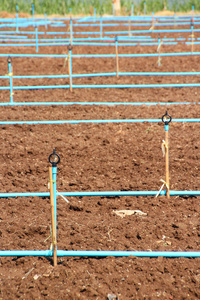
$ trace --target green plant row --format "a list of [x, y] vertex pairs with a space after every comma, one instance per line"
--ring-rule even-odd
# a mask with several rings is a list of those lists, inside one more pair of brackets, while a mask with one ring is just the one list
[[[92, 15], [96, 11], [96, 15], [110, 14], [114, 13], [112, 0], [32, 0], [0, 0], [0, 11], [6, 11], [12, 13], [16, 12], [16, 3], [18, 6], [18, 11], [31, 14], [32, 12], [32, 4], [34, 4], [35, 13], [39, 14], [43, 14], [47, 13], [47, 15], [54, 14], [58, 14], [65, 15], [70, 13], [75, 14], [88, 14]], [[122, 15], [130, 15], [132, 11], [134, 15], [143, 14], [148, 14], [152, 12], [162, 11], [164, 9], [173, 11], [177, 12], [180, 11], [184, 12], [193, 10], [192, 9], [193, 6], [195, 10], [200, 10], [200, 0], [121, 0], [121, 11]]]

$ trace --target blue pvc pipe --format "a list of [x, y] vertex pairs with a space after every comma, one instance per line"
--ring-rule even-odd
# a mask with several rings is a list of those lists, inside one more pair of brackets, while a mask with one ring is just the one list
[[16, 4], [16, 32], [18, 32], [18, 4]]
[[70, 29], [71, 41], [71, 45], [73, 42], [73, 21], [71, 17], [70, 20]]
[[134, 12], [134, 4], [132, 2], [131, 7], [131, 15], [133, 18]]
[[36, 48], [36, 52], [38, 52], [38, 39], [37, 26], [35, 26], [35, 34]]
[[52, 167], [52, 171], [53, 183], [53, 189], [54, 203], [54, 207], [55, 223], [55, 231], [57, 237], [57, 189], [56, 185], [57, 187], [56, 181], [57, 167]]
[[53, 252], [50, 250], [4, 250], [0, 251], [0, 257], [4, 257], [21, 256], [44, 256], [49, 257], [53, 256]]
[[[103, 196], [107, 197], [120, 196], [156, 196], [158, 193], [158, 191], [90, 191], [86, 192], [82, 191], [80, 192], [77, 191], [73, 192], [59, 192], [59, 195], [60, 194], [67, 197], [86, 197]], [[49, 197], [51, 193], [47, 192], [36, 193], [32, 192], [34, 193], [0, 193], [0, 198], [6, 198], [25, 197]], [[185, 195], [192, 196], [200, 196], [200, 191], [178, 191], [170, 190], [170, 196], [181, 196]], [[161, 196], [166, 195], [166, 191], [162, 190], [159, 194]]]
[[[35, 57], [46, 58], [50, 57], [61, 58], [66, 58], [66, 54], [57, 54], [59, 55], [51, 54], [0, 54], [0, 57], [9, 57], [7, 56], [14, 57]], [[86, 58], [93, 57], [116, 57], [116, 55], [114, 54], [72, 54], [71, 56], [75, 58], [84, 57], [88, 57]], [[181, 56], [200, 55], [200, 52], [176, 52], [172, 53], [160, 53], [160, 56]], [[119, 57], [158, 57], [158, 53], [145, 53], [143, 54], [118, 54]]]
[[12, 197], [10, 198], [17, 197], [50, 197], [50, 192], [42, 192], [38, 193], [34, 192], [30, 193], [32, 192], [29, 192], [25, 193], [0, 193], [0, 198], [7, 198]]
[[45, 13], [45, 27], [46, 31], [48, 27], [47, 18], [47, 13]]
[[102, 40], [103, 36], [103, 25], [102, 16], [100, 19], [100, 40]]
[[33, 2], [32, 4], [32, 13], [33, 19], [35, 16], [35, 7]]
[[[87, 251], [89, 250], [82, 251], [76, 250], [78, 251], [72, 250], [74, 251], [68, 250], [57, 250], [57, 256], [60, 257], [106, 257], [110, 256], [117, 257], [126, 257], [130, 256], [143, 257], [167, 257], [171, 258], [180, 257], [186, 257], [191, 258], [200, 257], [200, 251], [145, 251]], [[19, 257], [24, 256], [46, 256], [51, 257], [53, 256], [53, 252], [49, 250], [2, 250], [4, 251], [0, 251], [0, 257], [11, 257], [15, 256]]]
[[[186, 84], [184, 83], [182, 84], [176, 83], [174, 84], [145, 84], [139, 85], [141, 84], [135, 85], [73, 85], [73, 88], [167, 88], [172, 87], [176, 88], [181, 87], [200, 87], [200, 83], [190, 83]], [[42, 86], [14, 86], [13, 89], [16, 90], [22, 90], [41, 89], [65, 89], [71, 87], [68, 85], [52, 85], [44, 86], [40, 85]], [[11, 89], [8, 87], [0, 87], [0, 90], [6, 90]]]
[[[128, 19], [132, 21], [131, 25], [137, 27], [135, 26], [144, 27], [148, 27], [152, 25], [152, 23], [150, 23], [151, 20], [145, 23], [135, 23], [135, 22], [131, 16]], [[127, 23], [121, 23], [117, 22], [119, 23], [104, 23], [105, 27], [114, 27], [121, 26], [126, 27], [130, 25]], [[157, 23], [154, 23], [154, 27], [158, 26], [162, 27], [167, 26], [174, 26], [174, 22], [161, 22]], [[90, 23], [86, 24], [82, 24], [78, 23], [80, 24], [75, 24], [74, 27], [96, 27], [99, 25], [97, 24], [92, 24]], [[182, 21], [177, 23], [177, 26], [183, 26], [190, 25], [190, 21]], [[195, 21], [197, 22], [193, 23], [196, 25], [199, 25], [200, 23], [200, 22]], [[122, 31], [121, 31], [122, 33], [124, 32]], [[151, 31], [153, 30], [148, 30]]]
[[[183, 33], [187, 32], [191, 32], [191, 29], [169, 29], [171, 30], [164, 29], [166, 30], [162, 29], [158, 30], [154, 29], [155, 30], [138, 30], [130, 31], [130, 34], [131, 33], [147, 33], [151, 32], [156, 33], [176, 33], [180, 32]], [[103, 33], [108, 35], [111, 34], [118, 35], [123, 34], [127, 34], [129, 33], [129, 31], [108, 31]], [[200, 30], [200, 29], [194, 29], [194, 32], [199, 32]]]
[[[185, 83], [182, 84], [176, 83], [172, 84], [144, 84], [128, 85], [73, 85], [74, 88], [160, 88], [177, 87], [200, 87], [200, 83], [189, 83], [185, 84]], [[20, 88], [14, 87], [14, 89], [27, 88], [27, 87], [18, 87]], [[30, 88], [35, 88], [33, 87], [28, 87]], [[52, 87], [55, 88], [56, 88], [56, 86]], [[61, 88], [63, 87], [61, 86], [60, 86]]]
[[8, 63], [9, 75], [10, 91], [10, 102], [12, 105], [13, 101], [13, 88], [12, 75], [13, 77], [11, 63], [11, 59], [8, 59]]
[[71, 256], [76, 257], [74, 256], [89, 257], [106, 257], [110, 256], [117, 257], [125, 257], [129, 256], [146, 257], [161, 257], [159, 256], [166, 257], [200, 257], [200, 251], [185, 252], [177, 251], [179, 252], [171, 251], [70, 251], [58, 250], [57, 255], [59, 256], [57, 257]]
[[[130, 105], [139, 106], [144, 105], [148, 106], [153, 105], [189, 105], [200, 104], [200, 102], [168, 102], [170, 103], [162, 102], [146, 102], [148, 103], [140, 102], [14, 102], [13, 104], [12, 102], [12, 106], [25, 106], [44, 105], [91, 105], [115, 105]], [[9, 102], [7, 103], [3, 102], [5, 103], [0, 103], [0, 106], [7, 106], [11, 105], [11, 103]]]
[[73, 88], [73, 83], [72, 76], [73, 78], [72, 69], [72, 58], [71, 49], [69, 49], [69, 65], [71, 77], [71, 85]]
[[[25, 124], [29, 125], [44, 124], [69, 124], [94, 123], [98, 124], [103, 123], [145, 123], [143, 122], [156, 123], [161, 122], [161, 120], [159, 119], [118, 119], [116, 120], [56, 120], [48, 121], [50, 120], [42, 121], [0, 121], [0, 125], [21, 125]], [[173, 119], [173, 122], [192, 123], [199, 123], [200, 121], [199, 117], [195, 119]]]
[[[119, 72], [117, 73], [121, 76], [195, 76], [200, 75], [200, 72]], [[17, 76], [19, 75], [14, 75], [13, 78], [16, 79], [29, 79], [48, 78], [69, 78], [69, 75], [23, 75]], [[84, 77], [92, 77], [111, 76], [115, 76], [116, 74], [116, 72], [112, 72], [114, 73], [94, 73], [76, 74], [72, 74], [72, 77], [77, 78]], [[3, 76], [0, 76], [1, 79], [9, 79], [9, 76], [7, 75]]]

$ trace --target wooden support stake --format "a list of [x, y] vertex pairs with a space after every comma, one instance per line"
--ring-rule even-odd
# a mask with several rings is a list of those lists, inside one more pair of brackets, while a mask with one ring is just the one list
[[56, 230], [55, 218], [54, 207], [54, 199], [53, 186], [53, 182], [52, 167], [49, 167], [49, 172], [50, 190], [50, 194], [51, 210], [52, 228], [52, 235], [53, 253], [53, 260], [54, 266], [57, 266], [57, 247]]
[[166, 190], [168, 200], [170, 198], [169, 187], [169, 146], [168, 135], [168, 131], [165, 131], [165, 154], [166, 170]]
[[159, 55], [158, 58], [158, 66], [162, 65], [161, 64], [161, 58], [160, 53], [161, 55], [161, 50], [162, 40], [160, 38], [159, 36], [158, 41], [159, 45], [158, 43], [158, 49], [157, 50]]

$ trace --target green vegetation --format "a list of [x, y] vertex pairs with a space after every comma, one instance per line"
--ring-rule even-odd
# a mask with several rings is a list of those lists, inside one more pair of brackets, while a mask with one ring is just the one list
[[[97, 15], [108, 14], [113, 14], [113, 7], [112, 0], [32, 0], [0, 0], [0, 11], [5, 11], [13, 13], [16, 12], [16, 4], [18, 4], [19, 12], [32, 13], [32, 2], [35, 6], [35, 12], [38, 14], [42, 14], [47, 13], [48, 15], [53, 14], [60, 14], [62, 15], [69, 14], [70, 10], [72, 14], [94, 14], [94, 9], [96, 9]], [[121, 10], [123, 15], [130, 15], [132, 7], [134, 8], [134, 15], [161, 11], [164, 9], [178, 12], [179, 11], [185, 12], [187, 11], [191, 11], [194, 5], [195, 10], [200, 10], [200, 0], [134, 0], [121, 0]]]

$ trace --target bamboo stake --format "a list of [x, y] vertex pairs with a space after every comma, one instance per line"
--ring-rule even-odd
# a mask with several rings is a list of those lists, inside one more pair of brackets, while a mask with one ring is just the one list
[[50, 195], [51, 209], [52, 227], [52, 235], [53, 253], [53, 260], [54, 266], [57, 266], [57, 244], [55, 222], [54, 204], [54, 199], [53, 186], [53, 182], [52, 167], [49, 167], [49, 171], [50, 189]]
[[159, 55], [158, 58], [158, 66], [162, 65], [161, 64], [161, 56], [160, 58], [161, 51], [162, 39], [161, 41], [160, 37], [159, 35], [158, 42], [158, 46], [157, 50]]

